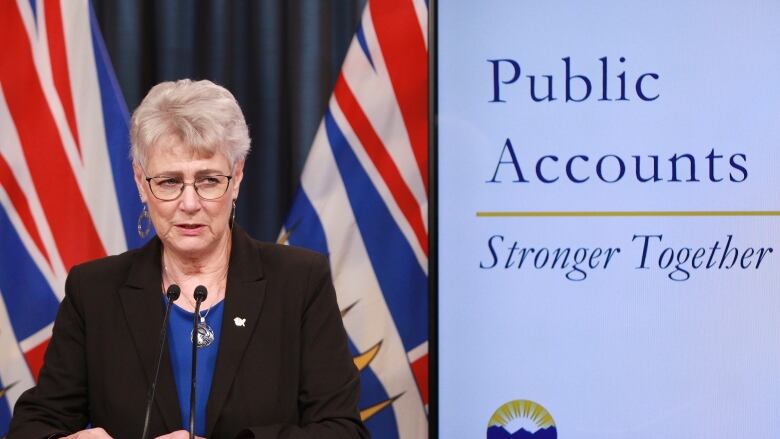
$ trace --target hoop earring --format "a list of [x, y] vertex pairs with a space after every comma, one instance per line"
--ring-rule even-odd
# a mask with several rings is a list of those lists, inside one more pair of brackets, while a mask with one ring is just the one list
[[232, 230], [234, 227], [235, 220], [236, 206], [236, 202], [235, 198], [232, 202], [231, 218], [230, 223], [230, 229]]
[[139, 215], [137, 223], [137, 234], [141, 239], [145, 239], [149, 235], [151, 228], [151, 218], [145, 203], [141, 212]]

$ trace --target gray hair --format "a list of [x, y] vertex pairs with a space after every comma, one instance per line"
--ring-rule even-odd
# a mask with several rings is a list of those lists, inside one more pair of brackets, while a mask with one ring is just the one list
[[157, 142], [168, 136], [174, 136], [195, 153], [208, 157], [218, 152], [224, 153], [233, 167], [239, 160], [244, 160], [250, 150], [250, 140], [246, 123], [242, 112], [234, 96], [226, 89], [208, 80], [194, 81], [187, 78], [173, 82], [162, 82], [151, 89], [132, 115], [130, 123], [131, 155], [133, 162], [145, 167], [151, 152]]

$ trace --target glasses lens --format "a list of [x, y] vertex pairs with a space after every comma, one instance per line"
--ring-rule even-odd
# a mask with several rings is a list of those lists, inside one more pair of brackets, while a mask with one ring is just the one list
[[225, 176], [206, 176], [197, 179], [195, 182], [195, 187], [199, 196], [205, 199], [215, 199], [219, 198], [226, 193], [229, 182], [229, 178]]
[[177, 198], [182, 191], [183, 186], [183, 182], [175, 178], [159, 177], [150, 179], [150, 185], [153, 195], [162, 200], [171, 200]]

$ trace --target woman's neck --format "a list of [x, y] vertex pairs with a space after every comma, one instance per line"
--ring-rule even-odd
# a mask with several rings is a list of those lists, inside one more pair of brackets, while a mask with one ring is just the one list
[[221, 301], [224, 297], [231, 245], [231, 240], [229, 235], [223, 244], [219, 245], [210, 255], [195, 257], [179, 254], [164, 247], [162, 256], [164, 288], [173, 283], [180, 285], [185, 300], [178, 300], [177, 304], [181, 307], [190, 311], [194, 310], [195, 303], [192, 294], [196, 286], [205, 285], [209, 293], [206, 300], [200, 306], [205, 309]]
[[231, 247], [231, 236], [228, 232], [214, 248], [212, 251], [193, 255], [185, 252], [178, 252], [163, 246], [163, 262], [167, 267], [169, 271], [173, 270], [174, 274], [185, 276], [210, 275], [216, 273], [220, 273], [228, 266]]

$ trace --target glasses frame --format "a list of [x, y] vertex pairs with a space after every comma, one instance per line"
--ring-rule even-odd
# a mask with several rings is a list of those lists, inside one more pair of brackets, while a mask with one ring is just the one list
[[206, 198], [200, 194], [196, 185], [197, 178], [191, 182], [181, 181], [181, 187], [179, 193], [175, 197], [168, 199], [161, 198], [156, 194], [151, 185], [151, 180], [158, 178], [171, 178], [175, 179], [177, 177], [171, 177], [161, 176], [151, 177], [144, 175], [146, 181], [153, 196], [160, 201], [174, 201], [181, 197], [186, 186], [192, 186], [195, 192], [200, 199], [206, 201], [213, 201], [222, 198], [227, 192], [230, 186], [231, 180], [233, 179], [233, 175], [214, 174], [210, 175], [206, 175], [199, 178], [218, 177], [224, 177], [228, 180], [223, 193], [217, 197], [213, 198]]

